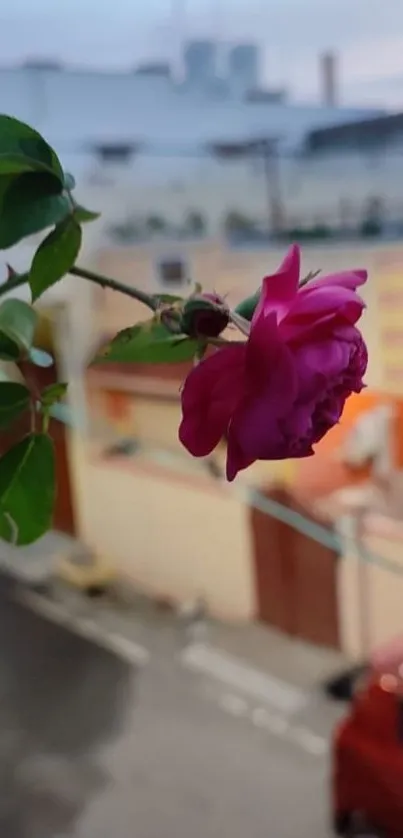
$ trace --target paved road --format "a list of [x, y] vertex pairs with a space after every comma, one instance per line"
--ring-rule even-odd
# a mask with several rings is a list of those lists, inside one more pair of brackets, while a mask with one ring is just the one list
[[299, 698], [291, 691], [288, 716], [282, 715], [269, 696], [278, 694], [279, 684], [256, 680], [256, 673], [235, 673], [229, 661], [223, 667], [224, 679], [216, 678], [209, 660], [200, 667], [175, 654], [172, 639], [150, 638], [150, 658], [137, 667], [133, 662], [137, 647], [132, 637], [122, 637], [121, 656], [39, 616], [0, 590], [0, 765], [0, 835], [21, 838], [191, 838], [327, 838], [327, 763], [325, 734], [333, 712], [312, 699], [298, 706], [290, 700]]

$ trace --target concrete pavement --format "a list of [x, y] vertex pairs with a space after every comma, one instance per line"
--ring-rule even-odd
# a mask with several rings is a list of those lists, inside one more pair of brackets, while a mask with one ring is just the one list
[[18, 603], [13, 585], [0, 587], [0, 764], [0, 834], [12, 838], [221, 838], [328, 838], [328, 734], [339, 711], [316, 692], [295, 686], [235, 658], [207, 642], [185, 649], [174, 627], [155, 621], [152, 625], [99, 603], [96, 620], [84, 612], [71, 622], [62, 610], [34, 597]]

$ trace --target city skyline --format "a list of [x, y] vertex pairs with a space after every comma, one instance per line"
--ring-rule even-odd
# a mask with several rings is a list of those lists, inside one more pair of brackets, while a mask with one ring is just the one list
[[[144, 60], [162, 59], [177, 62], [184, 39], [214, 37], [224, 42], [257, 41], [262, 50], [263, 81], [271, 86], [288, 86], [294, 99], [317, 100], [319, 95], [318, 55], [330, 49], [338, 53], [340, 60], [340, 87], [343, 104], [378, 104], [396, 108], [403, 107], [403, 36], [395, 33], [403, 31], [403, 5], [397, 0], [389, 0], [387, 14], [381, 0], [334, 0], [324, 4], [322, 0], [271, 0], [270, 4], [258, 0], [187, 0], [149, 0], [145, 9], [134, 10], [131, 0], [108, 0], [101, 9], [95, 0], [70, 0], [55, 7], [54, 0], [36, 0], [34, 13], [30, 0], [14, 0], [13, 7], [1, 16], [0, 39], [0, 59], [2, 64], [19, 62], [32, 57], [55, 58], [70, 64], [101, 69], [127, 69]], [[72, 25], [76, 13], [81, 25]]]

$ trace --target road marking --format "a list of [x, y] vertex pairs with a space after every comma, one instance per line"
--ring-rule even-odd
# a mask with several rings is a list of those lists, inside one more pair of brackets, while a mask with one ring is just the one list
[[150, 652], [143, 646], [117, 633], [112, 633], [104, 635], [108, 638], [109, 645], [112, 650], [114, 650], [124, 658], [134, 663], [146, 663], [150, 658]]
[[269, 730], [273, 734], [277, 736], [285, 736], [289, 728], [289, 724], [287, 720], [283, 717], [276, 715], [270, 714], [267, 719], [265, 723], [265, 728]]
[[221, 708], [233, 715], [239, 717], [247, 714], [248, 710], [248, 706], [246, 701], [240, 697], [232, 694], [225, 694], [220, 697], [219, 701]]
[[253, 724], [259, 727], [266, 727], [269, 718], [269, 714], [266, 708], [257, 707], [253, 709], [252, 714], [252, 718]]
[[325, 738], [315, 734], [307, 728], [303, 727], [295, 727], [290, 730], [291, 737], [305, 750], [314, 755], [321, 756], [328, 752], [328, 743]]
[[182, 665], [189, 669], [201, 672], [210, 676], [259, 700], [263, 700], [286, 715], [294, 713], [299, 710], [307, 704], [307, 695], [302, 691], [288, 683], [255, 669], [238, 659], [210, 646], [203, 644], [196, 644], [185, 648], [181, 654]]
[[126, 661], [136, 665], [144, 664], [150, 659], [150, 653], [145, 647], [116, 633], [104, 631], [93, 619], [71, 613], [61, 604], [53, 601], [32, 591], [24, 590], [14, 594], [13, 599], [19, 604], [54, 623], [62, 626], [74, 633], [117, 655]]
[[284, 736], [289, 728], [289, 724], [286, 718], [282, 716], [268, 712], [266, 708], [256, 707], [251, 712], [251, 719], [254, 725], [267, 730], [274, 735]]
[[329, 744], [325, 737], [316, 734], [307, 727], [291, 724], [290, 719], [276, 711], [272, 711], [267, 707], [253, 705], [244, 698], [234, 693], [219, 693], [204, 689], [204, 694], [209, 700], [213, 700], [223, 711], [235, 718], [251, 723], [257, 728], [271, 736], [281, 738], [314, 757], [323, 757], [327, 755], [329, 748]]

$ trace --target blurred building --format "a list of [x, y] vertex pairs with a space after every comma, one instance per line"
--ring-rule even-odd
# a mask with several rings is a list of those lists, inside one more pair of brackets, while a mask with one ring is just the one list
[[256, 44], [248, 43], [240, 43], [230, 49], [228, 54], [227, 63], [227, 80], [230, 88], [233, 93], [241, 98], [249, 92], [258, 88], [260, 81], [260, 60], [259, 49]]
[[[283, 216], [289, 227], [303, 226], [306, 218], [327, 220], [327, 214], [340, 215], [339, 205], [348, 198], [361, 202], [379, 194], [377, 169], [372, 165], [373, 148], [360, 157], [348, 157], [342, 147], [333, 155], [324, 155], [311, 148], [311, 132], [333, 130], [342, 124], [356, 124], [380, 114], [371, 110], [285, 102], [282, 91], [254, 89], [241, 99], [216, 81], [212, 87], [201, 83], [215, 78], [216, 44], [208, 41], [189, 43], [187, 57], [190, 75], [196, 84], [177, 84], [164, 63], [142, 65], [133, 72], [100, 72], [72, 70], [44, 62], [21, 67], [0, 69], [0, 110], [20, 118], [37, 127], [57, 149], [66, 169], [73, 171], [83, 200], [95, 189], [102, 190], [102, 204], [110, 207], [111, 215], [118, 211], [119, 222], [139, 213], [170, 215], [175, 222], [191, 209], [202, 213], [216, 230], [228, 213], [235, 211], [249, 217], [267, 230], [269, 193], [275, 178], [284, 205]], [[234, 48], [238, 71], [243, 79], [253, 75], [256, 58], [253, 45], [241, 44]], [[399, 181], [390, 156], [387, 189], [396, 193]], [[264, 159], [253, 151], [261, 140], [274, 150], [269, 159]], [[216, 152], [226, 146], [237, 146], [241, 153], [231, 156]]]
[[217, 54], [218, 50], [217, 43], [212, 40], [194, 40], [187, 43], [184, 50], [184, 56], [185, 84], [190, 88], [196, 90], [207, 90], [212, 87], [217, 78]]

